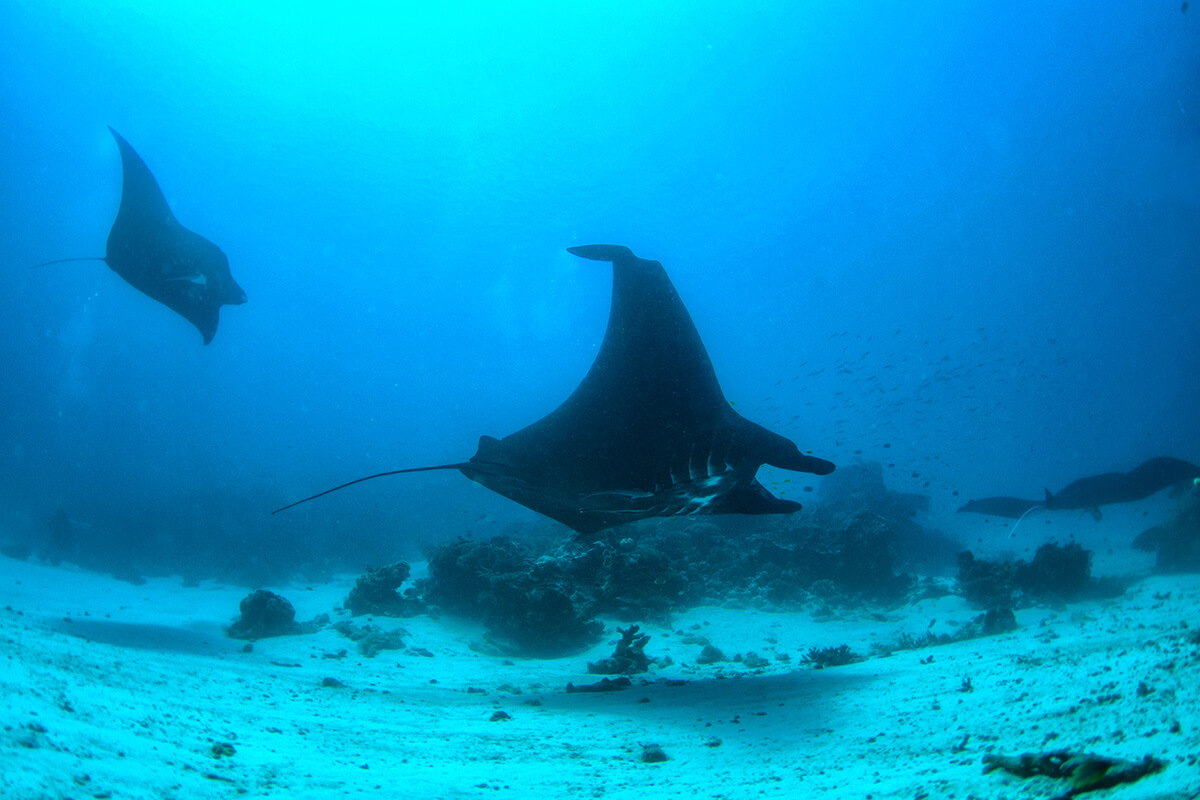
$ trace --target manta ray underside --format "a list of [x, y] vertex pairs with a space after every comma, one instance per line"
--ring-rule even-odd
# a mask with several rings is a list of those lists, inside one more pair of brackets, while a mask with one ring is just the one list
[[227, 258], [217, 245], [181, 225], [174, 217], [159, 186], [144, 162], [123, 137], [110, 127], [121, 153], [123, 185], [119, 211], [108, 236], [106, 254], [103, 258], [69, 258], [44, 263], [51, 264], [77, 260], [101, 260], [132, 286], [183, 316], [199, 330], [206, 345], [212, 340], [218, 326], [220, 306], [246, 303], [246, 295], [231, 275]]
[[441, 469], [458, 469], [471, 480], [586, 535], [623, 523], [654, 517], [699, 514], [784, 514], [799, 511], [801, 504], [773, 496], [754, 477], [763, 463], [788, 470], [826, 475], [835, 469], [831, 462], [803, 454], [793, 442], [740, 416], [726, 401], [697, 330], [660, 262], [639, 258], [625, 246], [591, 245], [569, 248], [577, 257], [612, 262], [614, 275], [610, 318], [600, 351], [585, 378], [563, 404], [542, 419], [502, 439], [481, 436], [477, 452], [468, 462], [392, 471], [358, 479], [284, 507], [288, 508], [359, 482], [386, 475]]

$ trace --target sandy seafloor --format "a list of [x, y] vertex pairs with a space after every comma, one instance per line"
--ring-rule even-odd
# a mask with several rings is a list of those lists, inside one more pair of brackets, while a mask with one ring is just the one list
[[[950, 632], [979, 613], [952, 595], [881, 613], [853, 612], [824, 622], [804, 614], [701, 607], [676, 616], [669, 629], [649, 624], [648, 654], [676, 662], [644, 677], [686, 679], [686, 685], [642, 684], [615, 694], [566, 694], [564, 686], [594, 681], [585, 664], [611, 654], [617, 622], [607, 619], [609, 635], [587, 653], [555, 660], [508, 660], [472, 650], [482, 631], [450, 619], [374, 620], [385, 627], [403, 626], [409, 648], [426, 648], [432, 658], [401, 649], [366, 659], [336, 631], [258, 641], [249, 654], [222, 633], [247, 589], [206, 583], [186, 589], [178, 579], [160, 578], [138, 586], [74, 569], [0, 558], [0, 796], [6, 798], [451, 797], [741, 798], [819, 796], [867, 798], [1051, 798], [1067, 788], [1055, 780], [982, 773], [982, 755], [1065, 748], [1130, 759], [1153, 754], [1169, 763], [1164, 772], [1089, 797], [1176, 798], [1200, 796], [1200, 648], [1188, 638], [1200, 628], [1200, 575], [1146, 576], [1119, 599], [1017, 610], [1018, 632], [816, 670], [800, 663], [808, 648], [846, 644], [860, 653], [901, 633]], [[327, 585], [270, 587], [291, 599], [301, 620], [339, 607], [354, 580], [346, 575]], [[772, 663], [759, 671], [734, 663], [694, 666], [700, 648], [678, 635], [695, 627], [727, 653], [755, 651]], [[642, 763], [642, 744], [661, 745], [670, 761]], [[233, 756], [214, 758], [213, 744], [233, 744]], [[325, 677], [338, 678], [347, 688], [323, 688]], [[512, 719], [491, 721], [499, 709]]]

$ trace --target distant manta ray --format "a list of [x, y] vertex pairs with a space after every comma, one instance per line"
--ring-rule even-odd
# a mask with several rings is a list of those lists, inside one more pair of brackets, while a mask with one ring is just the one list
[[1157, 457], [1149, 460], [1127, 473], [1105, 473], [1076, 480], [1054, 495], [1046, 488], [1044, 501], [1039, 501], [1008, 497], [991, 497], [970, 501], [957, 510], [1007, 518], [1020, 519], [1035, 508], [1054, 510], [1093, 509], [1098, 516], [1100, 506], [1141, 500], [1167, 487], [1191, 478], [1200, 477], [1200, 467], [1178, 459], [1167, 457]]
[[477, 452], [468, 462], [391, 471], [363, 477], [276, 510], [281, 511], [351, 485], [382, 476], [423, 471], [456, 469], [475, 482], [586, 535], [620, 524], [653, 517], [705, 514], [789, 514], [800, 510], [801, 504], [773, 496], [754, 477], [763, 463], [784, 469], [826, 475], [834, 470], [834, 463], [804, 454], [791, 441], [748, 420], [734, 411], [723, 395], [708, 355], [688, 312], [660, 263], [639, 258], [625, 246], [590, 245], [568, 248], [573, 255], [614, 264], [611, 314], [599, 353], [585, 378], [563, 404], [540, 420], [502, 439], [481, 436]]
[[43, 263], [38, 266], [81, 260], [100, 260], [139, 291], [170, 308], [191, 322], [202, 333], [204, 345], [212, 340], [217, 329], [221, 304], [238, 305], [246, 302], [246, 295], [231, 275], [227, 257], [215, 244], [183, 226], [175, 219], [160, 188], [144, 162], [122, 136], [109, 127], [120, 149], [123, 169], [123, 186], [120, 207], [109, 234], [105, 256], [60, 259]]

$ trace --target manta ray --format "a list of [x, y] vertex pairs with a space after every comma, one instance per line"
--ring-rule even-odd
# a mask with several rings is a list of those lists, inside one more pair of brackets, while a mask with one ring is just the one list
[[123, 186], [119, 210], [108, 237], [105, 257], [61, 258], [37, 266], [81, 260], [100, 260], [136, 289], [180, 314], [199, 330], [206, 345], [213, 339], [218, 325], [220, 306], [245, 304], [247, 296], [231, 275], [227, 257], [214, 243], [181, 225], [173, 215], [157, 182], [142, 159], [119, 133], [109, 127], [121, 153]]
[[824, 475], [834, 471], [834, 463], [801, 452], [792, 441], [740, 416], [726, 400], [698, 331], [660, 262], [638, 258], [629, 248], [618, 245], [586, 245], [567, 249], [576, 256], [613, 264], [613, 288], [609, 322], [598, 355], [582, 382], [560, 406], [540, 420], [501, 439], [482, 435], [475, 455], [466, 462], [396, 470], [363, 477], [276, 510], [281, 511], [351, 485], [387, 475], [436, 470], [457, 470], [472, 480], [585, 536], [616, 525], [648, 518], [700, 514], [789, 514], [800, 510], [801, 504], [774, 496], [756, 480], [756, 471], [765, 463], [786, 470]]
[[1200, 476], [1200, 467], [1182, 460], [1168, 457], [1155, 457], [1126, 473], [1113, 472], [1081, 478], [1069, 484], [1055, 495], [1045, 489], [1045, 499], [1040, 501], [1009, 497], [992, 497], [969, 501], [957, 511], [986, 514], [992, 516], [1020, 519], [1035, 508], [1055, 510], [1091, 509], [1099, 519], [1099, 507], [1107, 504], [1131, 502], [1143, 499], [1169, 486]]

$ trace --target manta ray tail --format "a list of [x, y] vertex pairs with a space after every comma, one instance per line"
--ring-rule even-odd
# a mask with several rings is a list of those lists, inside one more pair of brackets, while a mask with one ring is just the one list
[[403, 469], [384, 472], [362, 477], [318, 493], [272, 511], [272, 515], [356, 484], [377, 478], [400, 474], [440, 470], [458, 470], [470, 465], [462, 463], [450, 464]]
[[42, 267], [57, 264], [71, 262], [91, 260], [100, 261], [106, 261], [106, 257], [73, 257], [71, 258], [59, 259], [35, 264], [34, 267]]
[[[1045, 504], [1036, 504], [1027, 509], [1017, 520], [1014, 524], [1010, 532], [1009, 538], [1015, 538], [1015, 535], [1017, 528], [1028, 515], [1035, 510], [1041, 508], [1049, 508], [1049, 506]], [[1050, 494], [1047, 490], [1047, 495], [1049, 498]]]

